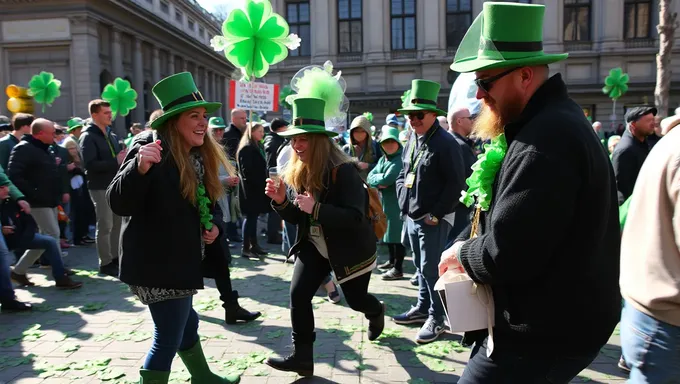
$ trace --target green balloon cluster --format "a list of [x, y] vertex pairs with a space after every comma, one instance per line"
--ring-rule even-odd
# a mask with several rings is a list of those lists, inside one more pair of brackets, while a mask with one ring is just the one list
[[279, 104], [282, 108], [290, 110], [292, 110], [292, 105], [286, 100], [288, 96], [289, 96], [295, 93], [294, 92], [290, 86], [286, 85], [280, 90], [279, 97]]
[[115, 120], [116, 115], [127, 116], [137, 105], [136, 100], [138, 96], [136, 91], [132, 87], [129, 81], [117, 77], [112, 84], [108, 84], [104, 89], [101, 96], [102, 99], [110, 103], [110, 107], [112, 112], [112, 116]]
[[32, 96], [36, 102], [42, 105], [42, 111], [44, 114], [46, 105], [51, 107], [52, 103], [60, 96], [60, 91], [61, 81], [54, 78], [53, 73], [42, 71], [40, 73], [32, 77], [28, 85], [29, 88], [27, 92], [29, 96]]
[[477, 200], [477, 205], [484, 211], [488, 211], [493, 197], [493, 185], [498, 171], [499, 171], [507, 151], [507, 142], [504, 134], [500, 134], [495, 138], [491, 140], [491, 143], [484, 146], [485, 151], [479, 156], [477, 161], [472, 166], [473, 172], [470, 177], [465, 181], [468, 186], [467, 191], [462, 191], [462, 195], [460, 201], [468, 207], [473, 205]]
[[618, 67], [610, 70], [609, 75], [604, 79], [605, 85], [602, 89], [603, 93], [608, 95], [612, 100], [616, 100], [626, 93], [628, 89], [629, 75], [622, 72], [622, 68]]

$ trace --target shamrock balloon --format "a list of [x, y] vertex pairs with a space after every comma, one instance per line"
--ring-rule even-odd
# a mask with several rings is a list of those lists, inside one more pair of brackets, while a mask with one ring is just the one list
[[410, 89], [406, 91], [405, 91], [401, 97], [402, 103], [402, 108], [406, 108], [409, 105], [410, 101], [410, 95], [411, 91]]
[[623, 73], [621, 68], [617, 67], [610, 70], [608, 75], [605, 79], [605, 85], [602, 89], [603, 93], [607, 94], [611, 99], [616, 100], [626, 93], [628, 89], [629, 78], [628, 74]]
[[291, 95], [295, 93], [294, 92], [290, 86], [286, 85], [280, 90], [279, 99], [279, 103], [281, 107], [289, 110], [293, 110], [291, 104], [287, 102], [286, 98]]
[[245, 0], [245, 4], [242, 9], [236, 9], [229, 14], [222, 27], [223, 36], [215, 36], [211, 41], [211, 46], [217, 51], [224, 51], [227, 59], [238, 68], [242, 68], [245, 80], [264, 77], [268, 71], [270, 66], [283, 61], [288, 55], [288, 49], [294, 50], [299, 47], [301, 40], [296, 34], [289, 34], [289, 27], [284, 18], [273, 12], [270, 0]]
[[53, 73], [41, 71], [40, 74], [33, 76], [29, 83], [28, 95], [33, 97], [36, 102], [42, 104], [42, 112], [45, 113], [45, 105], [51, 106], [55, 99], [60, 96], [60, 91], [61, 81], [54, 78]]
[[102, 99], [110, 103], [112, 114], [114, 120], [117, 115], [124, 116], [128, 115], [130, 111], [136, 107], [137, 92], [132, 88], [130, 82], [121, 78], [116, 78], [112, 84], [107, 84], [101, 96]]
[[373, 114], [370, 112], [364, 112], [362, 115], [370, 122], [372, 123], [373, 121]]

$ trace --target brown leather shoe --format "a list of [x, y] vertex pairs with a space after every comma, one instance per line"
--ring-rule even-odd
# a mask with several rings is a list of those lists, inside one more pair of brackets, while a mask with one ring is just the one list
[[21, 275], [16, 273], [12, 271], [10, 275], [11, 279], [17, 283], [21, 286], [35, 286], [35, 284], [29, 280], [25, 274]]
[[81, 282], [75, 281], [71, 279], [71, 278], [67, 276], [63, 276], [63, 277], [56, 279], [56, 287], [59, 289], [78, 289], [82, 287], [83, 283]]

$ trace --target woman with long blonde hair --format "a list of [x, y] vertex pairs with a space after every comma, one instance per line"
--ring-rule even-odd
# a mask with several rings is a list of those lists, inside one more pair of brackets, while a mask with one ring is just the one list
[[242, 227], [243, 241], [242, 257], [249, 258], [263, 256], [267, 254], [259, 245], [257, 239], [257, 224], [259, 215], [271, 211], [270, 201], [264, 194], [265, 181], [268, 175], [266, 156], [262, 142], [265, 134], [263, 125], [255, 122], [250, 122], [243, 133], [239, 145], [236, 156], [243, 186], [239, 191], [239, 199], [241, 211], [245, 216]]
[[265, 192], [272, 200], [272, 204], [283, 219], [297, 226], [297, 238], [288, 254], [297, 254], [290, 290], [290, 303], [294, 352], [286, 358], [268, 358], [267, 364], [278, 370], [295, 372], [303, 376], [313, 375], [314, 316], [311, 301], [319, 286], [332, 270], [342, 288], [346, 301], [353, 310], [364, 313], [369, 322], [368, 331], [368, 340], [375, 340], [382, 333], [384, 326], [384, 305], [367, 292], [372, 270], [376, 267], [376, 238], [368, 213], [369, 198], [356, 163], [330, 139], [337, 134], [326, 130], [324, 125], [324, 100], [312, 98], [298, 98], [293, 101], [293, 125], [279, 135], [291, 138], [292, 155], [282, 175], [282, 180], [267, 179]]
[[162, 80], [151, 89], [164, 111], [151, 122], [152, 131], [143, 132], [135, 137], [123, 163], [107, 190], [107, 198], [114, 213], [124, 217], [120, 259], [120, 280], [129, 285], [132, 292], [149, 308], [154, 324], [154, 340], [140, 374], [142, 383], [167, 383], [175, 353], [179, 354], [195, 383], [239, 383], [239, 377], [234, 375], [224, 378], [211, 372], [202, 351], [198, 334], [198, 317], [192, 306], [192, 298], [203, 285], [203, 269], [220, 265], [224, 256], [219, 244], [219, 207], [214, 203], [225, 192], [219, 178], [219, 169], [221, 165], [234, 175], [234, 170], [221, 147], [207, 131], [207, 114], [219, 109], [221, 103], [205, 101], [196, 87], [190, 72], [183, 72]]

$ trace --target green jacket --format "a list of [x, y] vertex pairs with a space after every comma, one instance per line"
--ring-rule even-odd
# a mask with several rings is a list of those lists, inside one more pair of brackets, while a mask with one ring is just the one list
[[382, 240], [385, 243], [401, 243], [401, 234], [403, 225], [396, 190], [396, 181], [403, 166], [402, 157], [401, 159], [402, 149], [400, 145], [400, 149], [395, 153], [391, 155], [384, 155], [380, 157], [376, 165], [369, 173], [367, 179], [367, 184], [372, 187], [377, 188], [382, 185], [388, 188], [378, 189], [381, 193], [381, 202], [387, 218], [387, 230]]
[[[25, 198], [24, 194], [10, 181], [9, 182], [9, 194], [11, 199], [15, 201], [21, 200]], [[8, 181], [8, 177], [5, 173], [2, 167], [0, 167], [0, 181], [4, 181], [6, 178]]]

